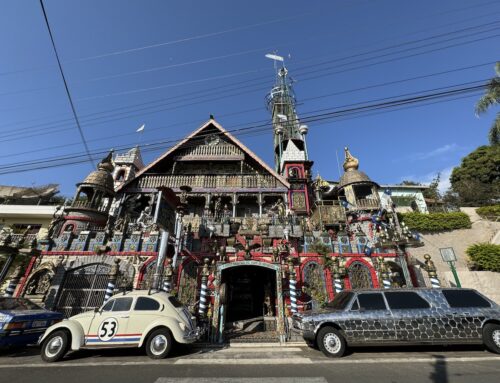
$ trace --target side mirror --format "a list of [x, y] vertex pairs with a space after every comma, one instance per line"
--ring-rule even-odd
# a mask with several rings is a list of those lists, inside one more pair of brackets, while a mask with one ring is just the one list
[[100, 307], [95, 307], [94, 310], [95, 314], [96, 313], [100, 312]]

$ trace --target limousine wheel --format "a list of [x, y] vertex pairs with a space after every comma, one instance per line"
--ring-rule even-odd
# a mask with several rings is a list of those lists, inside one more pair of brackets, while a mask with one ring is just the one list
[[486, 347], [491, 351], [500, 354], [500, 325], [496, 324], [489, 323], [484, 326], [483, 333], [483, 341]]
[[332, 327], [324, 327], [318, 332], [317, 341], [318, 346], [323, 353], [328, 357], [340, 357], [344, 354], [346, 347], [345, 339], [338, 330]]

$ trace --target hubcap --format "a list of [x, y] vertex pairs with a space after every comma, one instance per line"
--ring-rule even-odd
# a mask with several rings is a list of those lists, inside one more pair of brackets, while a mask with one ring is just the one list
[[61, 350], [63, 346], [63, 340], [61, 336], [56, 336], [50, 340], [45, 350], [46, 355], [49, 357], [53, 357], [57, 355]]
[[168, 343], [167, 339], [165, 335], [160, 334], [154, 337], [151, 343], [150, 349], [151, 351], [154, 355], [158, 355], [162, 354], [166, 350]]
[[340, 339], [336, 334], [332, 333], [328, 333], [324, 336], [323, 341], [323, 343], [327, 351], [332, 354], [335, 354], [339, 352], [341, 347], [341, 343]]
[[500, 330], [494, 330], [492, 336], [493, 340], [496, 346], [500, 348]]

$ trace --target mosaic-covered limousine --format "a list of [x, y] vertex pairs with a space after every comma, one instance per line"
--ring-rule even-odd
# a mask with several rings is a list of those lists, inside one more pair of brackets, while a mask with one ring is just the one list
[[340, 292], [324, 309], [293, 315], [293, 329], [301, 332], [304, 338], [310, 345], [317, 346], [327, 357], [339, 357], [343, 355], [347, 346], [427, 344], [483, 344], [492, 351], [500, 354], [500, 306], [472, 289], [462, 289], [445, 288], [441, 289], [413, 289], [361, 290]]

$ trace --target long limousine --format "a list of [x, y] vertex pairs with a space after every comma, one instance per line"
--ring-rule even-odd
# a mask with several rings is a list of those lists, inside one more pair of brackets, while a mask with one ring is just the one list
[[294, 315], [292, 319], [292, 328], [300, 332], [308, 344], [318, 347], [327, 357], [341, 357], [348, 346], [427, 344], [484, 344], [489, 350], [500, 354], [500, 306], [473, 289], [440, 288], [436, 289], [410, 289], [362, 290], [344, 291], [336, 295], [335, 299], [323, 309], [315, 311], [308, 311]]

